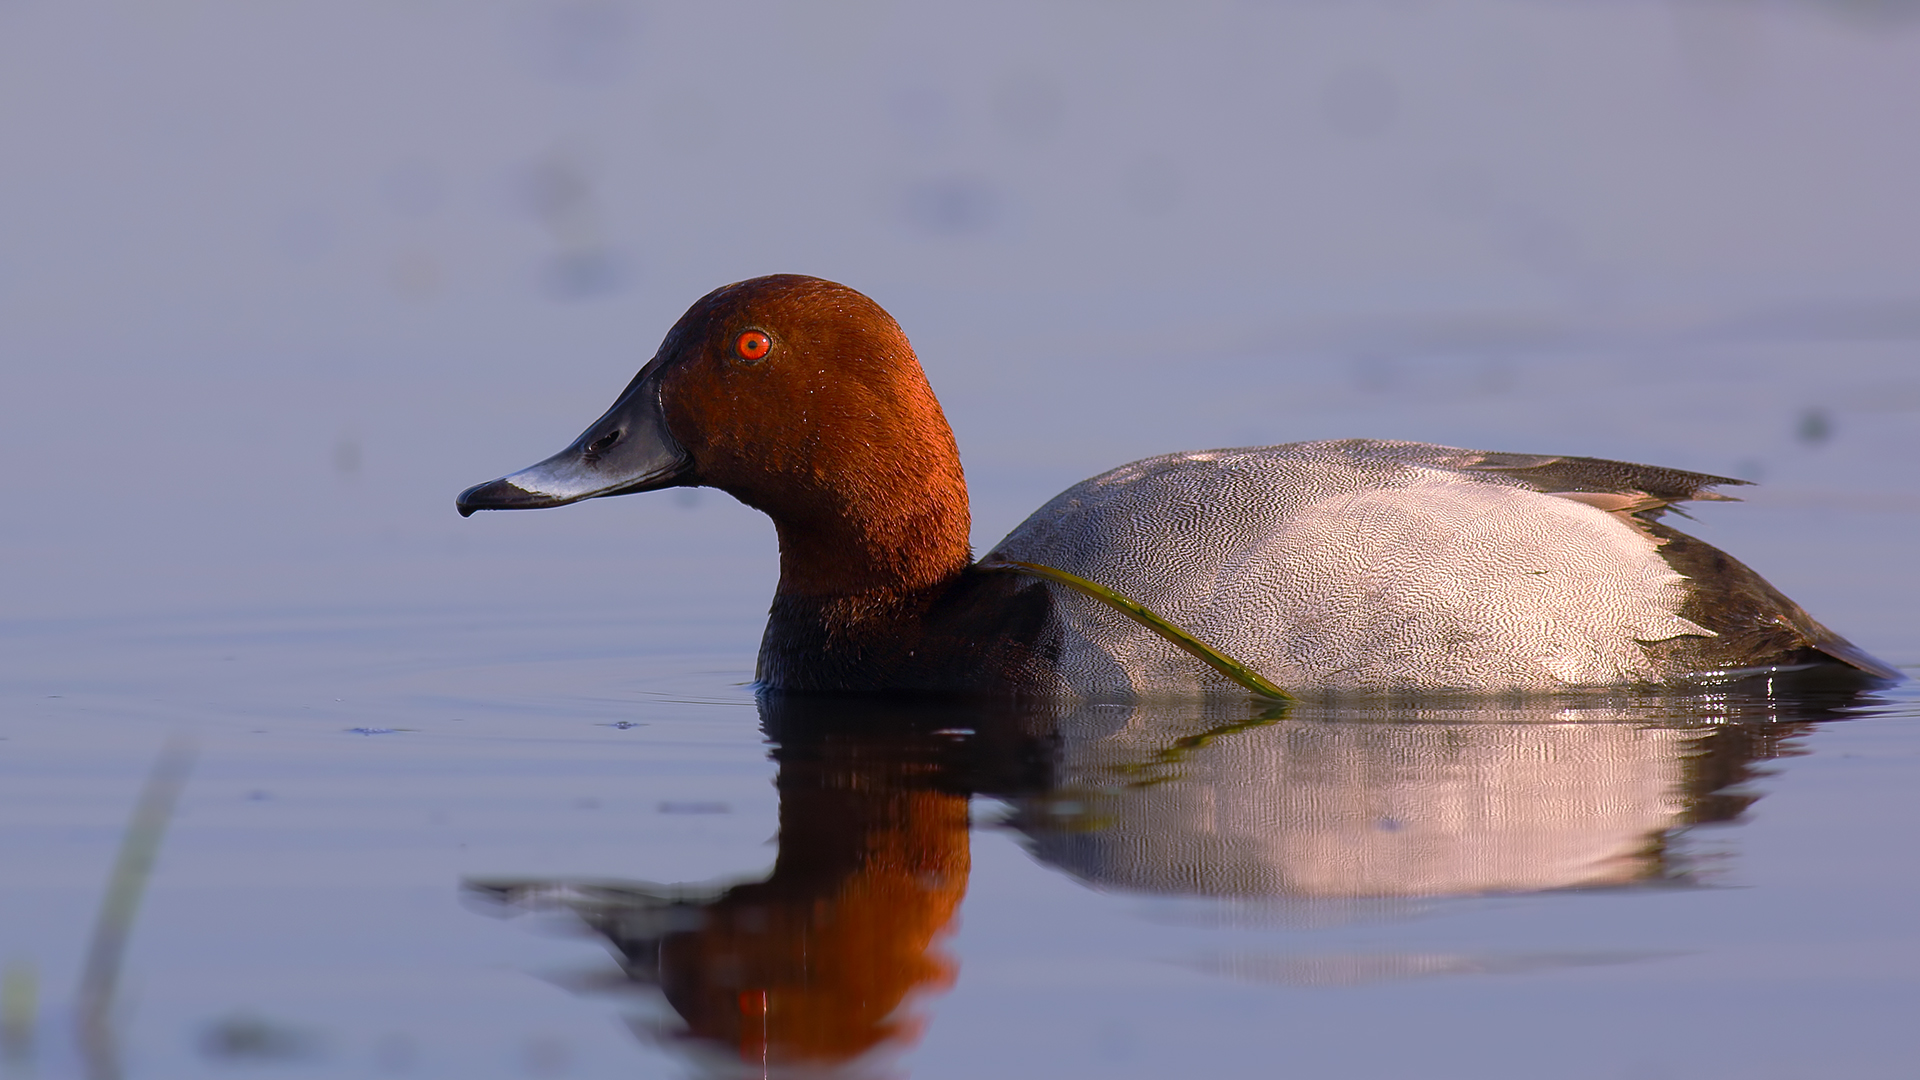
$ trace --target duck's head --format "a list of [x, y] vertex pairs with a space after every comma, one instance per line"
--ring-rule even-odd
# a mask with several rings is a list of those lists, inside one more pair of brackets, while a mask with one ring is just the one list
[[943, 575], [966, 563], [967, 508], [964, 481], [952, 434], [903, 331], [877, 303], [844, 285], [798, 275], [775, 275], [729, 285], [704, 296], [684, 314], [611, 408], [563, 451], [529, 468], [468, 489], [456, 501], [463, 517], [481, 509], [531, 509], [676, 486], [714, 486], [771, 515], [780, 531], [785, 592], [844, 592], [876, 587], [922, 586]]

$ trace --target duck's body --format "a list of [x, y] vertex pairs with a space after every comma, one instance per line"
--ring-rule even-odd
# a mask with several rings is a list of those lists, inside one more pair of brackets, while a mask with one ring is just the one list
[[[1716, 672], [1831, 662], [1890, 679], [1898, 674], [1828, 631], [1736, 560], [1653, 519], [1674, 501], [1726, 498], [1707, 490], [1727, 478], [1592, 459], [1483, 453], [1421, 444], [1351, 440], [1166, 455], [1127, 465], [1068, 489], [1019, 526], [982, 562], [1050, 565], [1122, 593], [1291, 690], [1549, 690], [1573, 686], [1664, 683]], [[719, 487], [774, 517], [783, 569], [759, 659], [760, 684], [784, 691], [984, 691], [1089, 696], [1133, 696], [1229, 688], [1227, 680], [1106, 606], [1059, 585], [984, 571], [970, 561], [966, 491], [951, 433], [898, 326], [864, 295], [817, 279], [781, 275], [725, 287], [693, 306], [613, 409], [559, 456], [461, 495], [461, 510], [542, 506], [685, 483]]]
[[[1529, 689], [1667, 682], [1703, 673], [1834, 660], [1875, 665], [1746, 568], [1713, 548], [1652, 520], [1671, 502], [1726, 498], [1705, 489], [1737, 480], [1594, 459], [1484, 453], [1416, 443], [1347, 440], [1169, 455], [1130, 464], [1071, 488], [1025, 521], [987, 557], [1057, 566], [1116, 589], [1285, 686], [1343, 689]], [[1131, 631], [1118, 611], [1063, 589], [1052, 607], [1061, 690], [1123, 694], [1226, 685], [1225, 680], [1153, 635]]]

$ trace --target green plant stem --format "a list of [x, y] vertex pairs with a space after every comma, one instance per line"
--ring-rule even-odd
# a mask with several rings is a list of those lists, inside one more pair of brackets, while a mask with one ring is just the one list
[[1139, 603], [1107, 587], [1066, 571], [1046, 565], [1012, 560], [997, 560], [978, 564], [978, 568], [985, 571], [1029, 574], [1065, 586], [1109, 606], [1257, 695], [1278, 701], [1293, 701], [1293, 697], [1246, 664], [1201, 641], [1193, 635]]

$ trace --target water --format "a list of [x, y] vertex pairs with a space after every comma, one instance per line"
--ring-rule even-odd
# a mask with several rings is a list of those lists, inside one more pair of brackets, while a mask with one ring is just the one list
[[[1147, 7], [962, 15], [885, 5], [705, 12], [611, 3], [176, 10], [0, 4], [0, 357], [0, 503], [0, 1065], [12, 1076], [750, 1076], [784, 1055], [857, 1076], [1278, 1074], [1366, 1077], [1908, 1077], [1915, 1069], [1915, 850], [1907, 804], [1920, 772], [1920, 690], [1750, 686], [1699, 694], [1266, 712], [1235, 702], [1019, 715], [765, 705], [746, 686], [774, 571], [771, 528], [718, 493], [641, 495], [533, 514], [454, 515], [457, 490], [546, 456], [601, 412], [685, 305], [719, 282], [780, 269], [827, 274], [874, 294], [907, 326], [954, 423], [973, 485], [978, 550], [1068, 483], [1167, 450], [1357, 435], [1616, 457], [1761, 480], [1687, 522], [1877, 656], [1919, 671], [1920, 388], [1915, 26], [1904, 4], [1219, 4], [1181, 18]], [[76, 1046], [83, 968], [142, 787], [173, 744], [189, 768], [131, 923], [108, 1016], [114, 1052]]]
[[[96, 905], [141, 780], [167, 734], [187, 732], [196, 759], [133, 934], [119, 1012], [129, 1076], [298, 1063], [306, 1074], [585, 1075], [753, 1072], [758, 1056], [886, 1059], [921, 1077], [1034, 1070], [1152, 1075], [1188, 1065], [1360, 1075], [1901, 1075], [1910, 1059], [1912, 843], [1905, 798], [1920, 769], [1920, 695], [1753, 688], [1681, 698], [1602, 694], [1532, 705], [1272, 710], [1249, 702], [1024, 716], [826, 703], [757, 709], [728, 658], [688, 653], [502, 658], [469, 626], [381, 616], [316, 634], [232, 624], [170, 650], [141, 650], [90, 630], [80, 642], [180, 672], [273, 654], [268, 673], [222, 682], [226, 695], [97, 688], [12, 703], [6, 733], [5, 844], [18, 875], [7, 887], [12, 962], [38, 974], [46, 1008], [31, 1051], [52, 1075], [75, 1068], [62, 1028]], [[381, 663], [395, 639], [456, 642], [434, 659]], [[778, 1021], [755, 1033], [738, 987], [769, 994]], [[488, 891], [511, 884], [530, 894], [508, 907]], [[655, 987], [664, 954], [675, 1006]]]

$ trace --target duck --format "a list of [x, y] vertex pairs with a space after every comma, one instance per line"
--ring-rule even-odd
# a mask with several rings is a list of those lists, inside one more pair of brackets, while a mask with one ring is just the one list
[[955, 438], [905, 332], [879, 304], [845, 284], [783, 273], [716, 288], [689, 308], [607, 411], [557, 455], [459, 493], [458, 512], [541, 508], [681, 486], [714, 487], [773, 519], [780, 573], [757, 657], [756, 684], [763, 693], [983, 694], [1101, 701], [1234, 692], [1250, 683], [1207, 657], [1226, 658], [1286, 694], [1551, 692], [1588, 687], [1663, 686], [1822, 666], [1885, 681], [1901, 673], [1825, 627], [1738, 560], [1662, 521], [1663, 512], [1685, 501], [1725, 500], [1738, 479], [1587, 457], [1487, 452], [1410, 442], [1350, 439], [1165, 454], [1121, 466], [1062, 491], [977, 561], [971, 551], [968, 491]]

